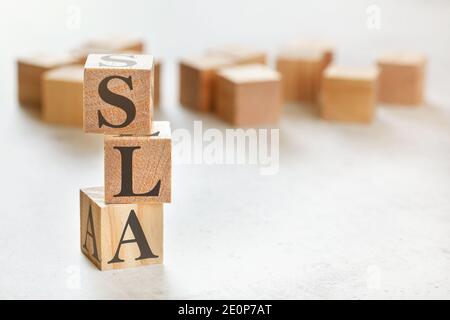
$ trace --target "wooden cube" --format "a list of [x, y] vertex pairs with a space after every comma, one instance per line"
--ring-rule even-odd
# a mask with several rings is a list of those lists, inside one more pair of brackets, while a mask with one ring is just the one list
[[82, 127], [83, 123], [83, 80], [84, 68], [80, 65], [73, 65], [54, 69], [45, 73], [43, 77], [42, 92], [42, 119], [47, 122], [52, 123], [65, 125]]
[[104, 153], [105, 151], [105, 199], [106, 203], [132, 203], [151, 202], [156, 203], [171, 202], [171, 141], [170, 124], [166, 121], [153, 121], [153, 135], [139, 136], [105, 136]]
[[215, 82], [217, 70], [223, 67], [231, 65], [230, 59], [222, 56], [199, 56], [201, 57], [186, 58], [181, 60], [179, 65], [180, 71], [179, 77], [180, 101], [182, 105], [202, 112], [211, 111], [214, 107]]
[[240, 45], [225, 45], [211, 48], [208, 50], [208, 54], [219, 56], [223, 56], [231, 60], [233, 64], [243, 65], [244, 64], [266, 64], [267, 60], [266, 53], [262, 51], [246, 46]]
[[421, 105], [424, 101], [424, 88], [425, 76], [426, 60], [425, 56], [418, 54], [410, 54], [395, 53], [384, 55], [378, 59], [378, 66], [380, 71], [379, 80], [379, 89], [378, 93], [379, 101], [392, 104], [407, 105]]
[[104, 38], [94, 39], [84, 43], [78, 48], [71, 52], [78, 57], [78, 63], [82, 64], [84, 65], [89, 54], [100, 54], [117, 53], [140, 54], [144, 52], [144, 42], [138, 39], [125, 38], [121, 37], [106, 37]]
[[283, 97], [284, 101], [291, 102], [305, 102], [314, 104], [318, 102], [321, 80], [323, 72], [333, 59], [333, 51], [331, 47], [327, 46], [322, 46], [312, 43], [308, 43], [304, 44], [300, 43], [295, 45], [288, 46], [280, 52], [277, 58], [277, 70], [282, 74]]
[[321, 117], [327, 120], [350, 122], [361, 122], [366, 123], [372, 121], [374, 116], [376, 99], [376, 89], [378, 73], [377, 68], [355, 68], [331, 66], [325, 70], [322, 85], [321, 100], [322, 98], [321, 111]]
[[163, 204], [117, 204], [109, 205], [104, 202], [104, 191], [102, 187], [80, 189], [80, 244], [81, 250], [98, 269], [103, 270], [120, 269], [138, 266], [163, 263]]
[[216, 107], [216, 111], [219, 117], [235, 125], [246, 125], [267, 124], [277, 122], [280, 116], [282, 100], [281, 95], [281, 78], [279, 73], [263, 65], [252, 65], [236, 66], [223, 69], [218, 73], [217, 86]]
[[161, 88], [161, 74], [162, 62], [159, 60], [155, 60], [154, 63], [154, 107], [158, 107], [160, 103], [160, 99], [161, 93], [160, 94]]
[[284, 101], [291, 102], [303, 102], [314, 103], [317, 98], [318, 85], [321, 73], [321, 68], [322, 58], [318, 55], [313, 55], [309, 56], [305, 55], [288, 52], [282, 52], [277, 58], [277, 69], [280, 73], [282, 78], [283, 97]]
[[92, 133], [115, 134], [151, 134], [151, 126], [153, 95], [153, 58], [149, 55], [119, 54], [90, 54], [86, 62], [84, 76], [84, 128], [86, 132]]
[[77, 63], [77, 58], [72, 55], [51, 55], [41, 54], [30, 57], [18, 59], [17, 63], [18, 73], [18, 96], [19, 102], [23, 105], [35, 107], [40, 107], [42, 102], [42, 77], [45, 72], [57, 68]]

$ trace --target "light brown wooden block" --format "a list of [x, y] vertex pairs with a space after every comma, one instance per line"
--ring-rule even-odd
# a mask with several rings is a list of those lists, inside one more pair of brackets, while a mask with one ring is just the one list
[[40, 107], [42, 102], [42, 77], [45, 72], [60, 67], [77, 63], [77, 58], [71, 55], [69, 55], [41, 54], [30, 57], [18, 59], [17, 63], [18, 73], [18, 98], [20, 103], [27, 106]]
[[250, 125], [274, 123], [278, 121], [281, 111], [281, 85], [279, 73], [263, 65], [246, 65], [244, 66], [236, 66], [223, 69], [218, 73], [217, 80], [216, 112], [220, 118], [235, 125]]
[[221, 55], [231, 60], [233, 64], [243, 65], [244, 64], [266, 64], [267, 60], [266, 53], [262, 51], [254, 49], [253, 48], [241, 45], [225, 45], [216, 47], [208, 49], [208, 54], [219, 56]]
[[321, 80], [323, 72], [327, 66], [331, 63], [334, 55], [332, 47], [313, 42], [302, 42], [289, 45], [281, 51], [277, 58], [277, 70], [282, 74], [283, 96], [284, 100], [288, 102], [301, 102], [314, 103], [318, 102]]
[[280, 73], [282, 77], [283, 97], [284, 101], [291, 102], [303, 102], [314, 103], [317, 98], [318, 85], [321, 73], [322, 56], [316, 55], [305, 55], [292, 52], [283, 52], [277, 56], [277, 69]]
[[231, 65], [230, 59], [222, 56], [214, 56], [204, 56], [181, 59], [179, 67], [180, 72], [179, 76], [180, 82], [179, 86], [180, 92], [180, 103], [184, 106], [200, 111], [209, 111], [214, 108], [215, 80], [217, 70], [223, 67]]
[[421, 105], [424, 101], [424, 87], [425, 77], [426, 59], [423, 55], [417, 54], [410, 54], [395, 53], [384, 55], [378, 59], [378, 66], [380, 71], [379, 80], [379, 89], [378, 93], [379, 101], [392, 104], [413, 105]]
[[78, 63], [82, 64], [84, 65], [89, 54], [97, 54], [120, 53], [125, 53], [140, 54], [144, 52], [145, 45], [144, 42], [138, 39], [125, 38], [121, 37], [108, 37], [104, 38], [95, 39], [88, 41], [83, 44], [78, 48], [71, 52], [78, 57]]
[[161, 74], [162, 62], [159, 60], [155, 60], [154, 63], [154, 107], [158, 107], [160, 103], [161, 89]]
[[151, 134], [151, 129], [153, 94], [153, 58], [149, 55], [119, 54], [90, 54], [86, 62], [84, 77], [84, 131], [91, 133], [118, 134]]
[[171, 141], [170, 124], [166, 121], [153, 121], [153, 134], [145, 136], [105, 136], [104, 150], [105, 154], [105, 199], [106, 203], [129, 203], [152, 202], [156, 203], [171, 202]]
[[42, 119], [47, 122], [52, 123], [65, 125], [82, 127], [83, 123], [83, 78], [84, 70], [83, 66], [76, 65], [58, 68], [47, 72], [43, 75], [42, 94]]
[[350, 122], [371, 122], [374, 116], [376, 99], [376, 89], [378, 73], [377, 68], [355, 68], [331, 66], [325, 70], [322, 85], [321, 100], [322, 98], [321, 111], [321, 117], [327, 120]]
[[80, 243], [81, 251], [101, 270], [121, 269], [138, 266], [163, 263], [163, 204], [105, 204], [103, 187], [80, 189]]

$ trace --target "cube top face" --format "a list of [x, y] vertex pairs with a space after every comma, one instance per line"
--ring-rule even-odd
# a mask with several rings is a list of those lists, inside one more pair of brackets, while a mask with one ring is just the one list
[[333, 66], [329, 66], [324, 72], [324, 78], [327, 79], [340, 80], [355, 81], [363, 83], [365, 82], [370, 83], [375, 82], [377, 78], [379, 73], [377, 68], [369, 67], [363, 68], [349, 67]]
[[105, 140], [108, 140], [118, 138], [122, 140], [140, 140], [145, 141], [149, 139], [149, 138], [154, 140], [163, 139], [171, 139], [171, 130], [169, 121], [152, 121], [152, 131], [150, 135], [121, 135], [119, 136], [115, 135], [105, 137]]
[[75, 56], [71, 54], [38, 54], [36, 55], [27, 57], [19, 58], [18, 60], [19, 64], [24, 64], [43, 68], [48, 69], [56, 68], [57, 67], [67, 65], [74, 64], [78, 61]]
[[205, 56], [199, 56], [195, 57], [185, 58], [181, 60], [181, 64], [183, 64], [195, 69], [205, 71], [214, 70], [231, 65], [231, 60], [225, 57], [217, 55], [209, 55]]
[[83, 66], [79, 65], [72, 65], [58, 68], [49, 71], [45, 73], [44, 77], [46, 80], [55, 81], [70, 82], [79, 83], [83, 83], [84, 75], [84, 70]]
[[227, 80], [236, 84], [240, 84], [260, 82], [267, 82], [280, 81], [281, 77], [278, 72], [267, 67], [263, 65], [255, 64], [249, 65], [238, 66], [222, 69], [217, 75]]
[[310, 47], [289, 47], [291, 48], [286, 48], [281, 51], [278, 56], [278, 59], [286, 60], [299, 61], [318, 62], [322, 61], [324, 53], [321, 49]]
[[115, 134], [151, 134], [151, 126], [153, 95], [153, 56], [145, 55], [123, 54], [91, 54], [87, 59], [84, 72], [84, 126], [85, 132], [92, 133]]
[[102, 69], [106, 68], [140, 70], [152, 71], [153, 67], [153, 58], [151, 55], [133, 54], [129, 54], [125, 53], [121, 54], [107, 53], [103, 53], [99, 54], [89, 54], [85, 64], [85, 69]]
[[426, 58], [423, 54], [407, 53], [389, 53], [379, 57], [377, 61], [379, 65], [383, 65], [404, 66], [415, 66], [420, 67], [426, 64]]
[[102, 187], [80, 189], [80, 243], [81, 251], [101, 270], [119, 269], [154, 264], [161, 264], [163, 260], [163, 204], [121, 204], [107, 205], [101, 200], [104, 196]]
[[265, 64], [266, 60], [266, 55], [264, 52], [247, 46], [235, 44], [228, 44], [230, 45], [219, 46], [209, 49], [207, 53], [214, 55], [221, 55], [227, 57], [233, 61], [233, 63], [237, 64], [258, 63]]
[[286, 48], [315, 48], [325, 52], [335, 51], [335, 44], [330, 41], [323, 39], [317, 39], [300, 38], [290, 41], [286, 46]]
[[105, 154], [105, 203], [164, 203], [171, 202], [171, 139], [169, 134], [170, 130], [168, 122], [154, 122], [154, 126], [155, 130], [154, 135], [138, 136], [105, 136], [104, 150]]

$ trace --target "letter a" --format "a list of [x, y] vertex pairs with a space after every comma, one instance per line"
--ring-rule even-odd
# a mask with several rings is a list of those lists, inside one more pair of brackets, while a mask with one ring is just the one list
[[[95, 231], [92, 214], [92, 209], [90, 205], [89, 207], [88, 220], [87, 222], [86, 231], [85, 241], [83, 245], [83, 248], [87, 250], [89, 253], [89, 250], [86, 244], [87, 244], [88, 237], [89, 235], [92, 239], [93, 251], [92, 256], [98, 261], [99, 261], [96, 240]], [[91, 228], [91, 230], [89, 230], [89, 225]]]
[[[124, 262], [124, 260], [120, 259], [119, 255], [122, 244], [132, 243], [136, 242], [139, 248], [140, 252], [140, 256], [134, 260], [136, 261], [150, 258], [158, 258], [158, 256], [153, 254], [144, 233], [137, 217], [134, 210], [131, 210], [123, 231], [118, 247], [115, 254], [114, 258], [108, 262], [108, 264], [120, 262]], [[135, 238], [133, 239], [123, 240], [126, 233], [128, 226], [129, 226]]]

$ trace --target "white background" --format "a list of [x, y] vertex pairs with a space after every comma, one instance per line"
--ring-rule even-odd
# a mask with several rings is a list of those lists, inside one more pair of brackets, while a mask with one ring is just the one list
[[[0, 106], [2, 143], [0, 174], [0, 298], [388, 298], [450, 298], [450, 18], [450, 3], [446, 1], [260, 1], [58, 1], [1, 1], [0, 35], [2, 40], [0, 55]], [[306, 106], [286, 105], [280, 124], [280, 172], [273, 176], [261, 176], [255, 166], [178, 165], [173, 167], [173, 203], [165, 206], [165, 265], [109, 272], [98, 272], [79, 251], [79, 188], [103, 184], [103, 141], [101, 136], [84, 134], [81, 130], [46, 125], [33, 113], [20, 108], [16, 100], [16, 56], [43, 51], [65, 51], [88, 39], [113, 34], [142, 37], [149, 43], [154, 54], [164, 59], [163, 104], [155, 117], [171, 121], [172, 128], [192, 128], [192, 120], [203, 120], [204, 127], [228, 127], [212, 116], [192, 113], [178, 106], [176, 58], [200, 52], [209, 46], [227, 43], [244, 43], [264, 49], [273, 56], [281, 45], [298, 36], [331, 39], [337, 46], [337, 64], [370, 65], [379, 53], [393, 49], [424, 51], [429, 58], [426, 106], [418, 109], [379, 107], [376, 120], [371, 126], [332, 124], [316, 119]], [[371, 30], [366, 27], [366, 9], [373, 3], [381, 8], [381, 30]], [[72, 5], [81, 9], [80, 28], [67, 28]]]

